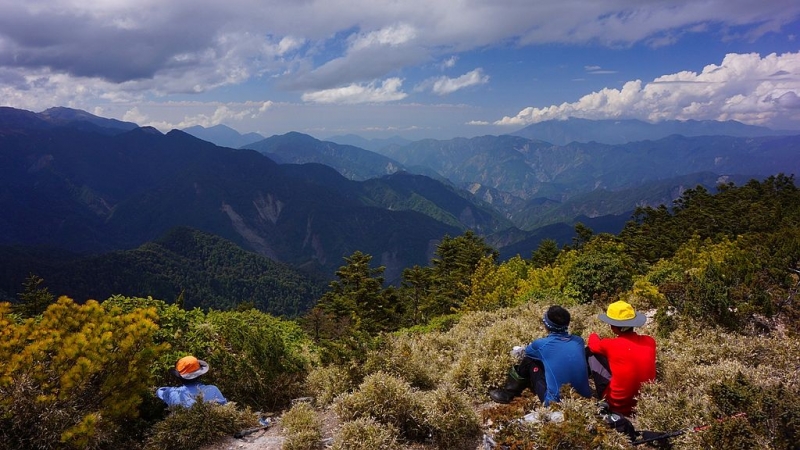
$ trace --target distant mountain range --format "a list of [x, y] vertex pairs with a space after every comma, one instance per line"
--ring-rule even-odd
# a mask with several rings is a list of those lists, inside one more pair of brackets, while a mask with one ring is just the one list
[[[527, 257], [545, 237], [563, 244], [570, 242], [578, 221], [599, 232], [618, 232], [636, 206], [669, 204], [686, 189], [732, 181], [738, 183], [779, 173], [796, 174], [800, 169], [800, 136], [678, 136], [616, 145], [574, 142], [566, 145], [508, 135], [390, 143], [377, 152], [293, 133], [257, 140], [241, 147], [219, 146], [177, 130], [166, 133], [65, 108], [54, 108], [40, 113], [0, 107], [0, 237], [0, 296], [12, 296], [28, 273], [46, 274], [59, 290], [101, 296], [111, 292], [141, 296], [146, 291], [172, 298], [183, 292], [190, 304], [214, 308], [254, 298], [260, 309], [292, 315], [305, 308], [319, 286], [317, 279], [330, 279], [344, 258], [357, 250], [372, 255], [374, 264], [386, 266], [385, 279], [397, 283], [405, 267], [427, 265], [442, 237], [474, 230], [507, 257], [517, 254]], [[246, 276], [249, 267], [289, 283], [268, 283], [262, 278]], [[104, 278], [92, 292], [85, 272], [93, 269]], [[211, 252], [231, 260], [202, 262]], [[270, 269], [268, 259], [281, 264], [280, 269]], [[245, 280], [237, 286], [231, 278]]]
[[736, 121], [704, 121], [688, 120], [684, 121], [670, 120], [653, 123], [630, 119], [626, 120], [593, 120], [574, 118], [563, 120], [549, 120], [530, 125], [510, 135], [532, 139], [546, 141], [556, 145], [566, 145], [573, 142], [584, 143], [594, 142], [613, 145], [646, 140], [658, 140], [673, 135], [681, 135], [686, 137], [703, 136], [722, 136], [743, 137], [776, 136], [800, 134], [796, 131], [778, 131], [763, 127], [747, 125]]
[[250, 133], [242, 134], [235, 130], [225, 125], [217, 125], [207, 128], [199, 125], [183, 129], [184, 132], [196, 137], [223, 147], [238, 148], [264, 139], [264, 136], [257, 133]]
[[347, 135], [339, 135], [330, 137], [324, 140], [343, 145], [349, 145], [380, 153], [380, 150], [386, 147], [393, 146], [403, 146], [409, 144], [413, 141], [397, 136], [381, 139], [367, 139], [354, 134], [349, 134]]
[[553, 145], [547, 142], [506, 135], [444, 140], [421, 140], [403, 147], [385, 148], [384, 154], [413, 170], [422, 166], [452, 181], [454, 185], [468, 190], [504, 213], [518, 227], [527, 230], [564, 220], [564, 215], [551, 219], [539, 217], [563, 203], [593, 192], [596, 199], [602, 192], [618, 206], [614, 209], [578, 210], [595, 215], [619, 213], [619, 208], [633, 209], [637, 205], [660, 203], [664, 200], [663, 195], [641, 197], [622, 207], [614, 191], [635, 190], [644, 184], [657, 181], [674, 185], [666, 190], [681, 186], [695, 174], [712, 174], [740, 179], [761, 178], [781, 172], [789, 174], [800, 173], [800, 159], [798, 155], [799, 136], [781, 136], [748, 138], [721, 136], [684, 137], [675, 135], [655, 141], [634, 142], [618, 145], [572, 143], [564, 146]]
[[307, 135], [295, 132], [291, 132], [283, 135], [277, 135], [242, 147], [256, 150], [281, 164], [293, 164], [316, 163], [322, 164], [332, 167], [346, 177], [355, 180], [363, 180], [394, 173], [404, 168], [397, 162], [380, 154], [349, 145], [342, 145], [331, 142], [321, 141]]

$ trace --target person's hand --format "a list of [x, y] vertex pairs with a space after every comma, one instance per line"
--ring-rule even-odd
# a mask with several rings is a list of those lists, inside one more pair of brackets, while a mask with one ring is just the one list
[[514, 346], [510, 353], [510, 354], [513, 358], [520, 359], [524, 356], [525, 347], [521, 346]]

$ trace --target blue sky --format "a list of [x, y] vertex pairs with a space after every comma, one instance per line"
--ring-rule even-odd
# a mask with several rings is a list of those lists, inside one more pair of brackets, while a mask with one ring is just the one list
[[164, 130], [223, 124], [242, 132], [257, 132], [267, 136], [299, 130], [319, 138], [351, 133], [367, 137], [447, 138], [509, 133], [535, 122], [573, 116], [594, 119], [634, 118], [653, 122], [666, 119], [731, 120], [783, 129], [800, 129], [800, 1], [791, 0], [227, 0], [0, 0], [0, 104], [38, 112], [53, 106], [67, 106]]

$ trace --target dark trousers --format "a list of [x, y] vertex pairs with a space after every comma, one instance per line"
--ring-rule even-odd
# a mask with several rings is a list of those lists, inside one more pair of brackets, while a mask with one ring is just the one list
[[536, 394], [540, 401], [544, 402], [547, 389], [544, 366], [542, 361], [525, 356], [522, 360], [517, 369], [519, 375], [528, 379], [530, 389]]
[[588, 348], [585, 349], [589, 373], [595, 385], [596, 396], [598, 399], [602, 399], [612, 376], [609, 365], [608, 360], [604, 355], [592, 353]]

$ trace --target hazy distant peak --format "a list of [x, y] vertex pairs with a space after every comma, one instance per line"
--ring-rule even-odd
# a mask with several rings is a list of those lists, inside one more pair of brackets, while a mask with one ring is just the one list
[[234, 148], [238, 148], [264, 139], [264, 136], [257, 133], [250, 133], [242, 134], [230, 127], [222, 124], [218, 124], [208, 128], [198, 125], [186, 128], [182, 130], [187, 133], [198, 138], [215, 144], [219, 146]]
[[722, 135], [740, 137], [774, 136], [796, 134], [796, 132], [773, 130], [769, 128], [744, 124], [736, 121], [690, 120], [682, 121], [670, 120], [654, 123], [645, 122], [637, 119], [620, 119], [594, 120], [578, 118], [571, 118], [564, 120], [549, 120], [530, 125], [510, 135], [551, 142], [556, 145], [564, 145], [574, 142], [586, 143], [593, 142], [614, 145], [640, 141], [661, 139], [672, 135], [693, 136], [717, 136]]

